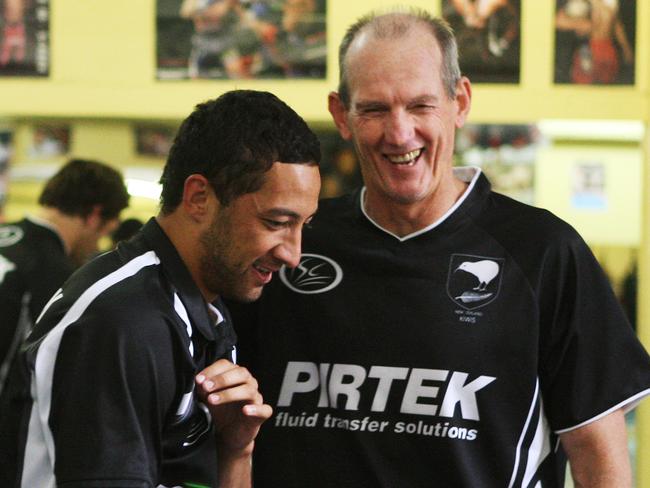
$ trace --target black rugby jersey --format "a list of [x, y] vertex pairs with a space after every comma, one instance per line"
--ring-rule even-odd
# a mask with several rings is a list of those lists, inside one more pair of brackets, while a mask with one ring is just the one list
[[240, 339], [240, 361], [250, 366], [274, 412], [257, 438], [253, 464], [255, 487], [299, 488], [559, 487], [564, 485], [565, 458], [557, 435], [587, 423], [623, 406], [628, 409], [650, 392], [650, 360], [625, 319], [602, 271], [585, 243], [569, 225], [547, 212], [492, 192], [485, 176], [470, 168], [456, 172], [471, 182], [463, 197], [437, 223], [401, 239], [380, 228], [363, 213], [363, 193], [322, 202], [310, 229], [305, 229], [301, 262], [295, 269], [281, 269], [280, 277], [267, 286], [257, 307], [232, 311]]
[[[235, 338], [226, 310], [220, 303], [208, 307], [177, 252], [155, 220], [151, 219], [134, 239], [119, 245], [117, 250], [101, 256], [79, 270], [51, 300], [20, 353], [20, 370], [11, 371], [0, 406], [0, 486], [31, 487], [37, 486], [96, 487], [216, 486], [217, 472], [214, 434], [208, 409], [199, 402], [194, 390], [194, 375], [220, 357], [233, 359]], [[219, 317], [216, 324], [211, 315]]]
[[73, 272], [74, 267], [67, 255], [63, 242], [55, 230], [38, 220], [27, 218], [18, 222], [0, 225], [0, 394], [2, 391], [5, 377], [14, 354], [20, 342], [29, 332], [43, 307], [54, 293]]

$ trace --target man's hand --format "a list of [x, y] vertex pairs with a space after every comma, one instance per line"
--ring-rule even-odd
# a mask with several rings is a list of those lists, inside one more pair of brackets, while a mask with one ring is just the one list
[[222, 358], [206, 368], [195, 377], [199, 394], [209, 410], [216, 428], [220, 450], [227, 451], [231, 454], [240, 455], [251, 455], [255, 438], [262, 423], [271, 416], [272, 412], [271, 406], [264, 404], [262, 396], [258, 390], [258, 383], [246, 368], [236, 365]]

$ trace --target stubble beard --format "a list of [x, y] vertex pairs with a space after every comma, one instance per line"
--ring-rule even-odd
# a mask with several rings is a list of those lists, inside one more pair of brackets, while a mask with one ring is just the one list
[[209, 228], [203, 234], [200, 239], [203, 252], [201, 259], [201, 275], [204, 286], [211, 292], [222, 297], [245, 303], [251, 302], [259, 298], [261, 291], [246, 289], [245, 282], [247, 275], [247, 267], [229, 259], [233, 245], [228, 239], [230, 226], [228, 217], [223, 215], [216, 217]]

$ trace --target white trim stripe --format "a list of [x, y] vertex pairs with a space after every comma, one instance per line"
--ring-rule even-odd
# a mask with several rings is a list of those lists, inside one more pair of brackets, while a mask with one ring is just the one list
[[[217, 318], [215, 325], [216, 327], [220, 324], [225, 321], [225, 319], [219, 309], [212, 304], [208, 302], [208, 307], [211, 313], [214, 314]], [[233, 350], [231, 352], [231, 359], [232, 363], [237, 364], [237, 351], [236, 346], [233, 346]]]
[[178, 407], [176, 413], [177, 416], [184, 416], [188, 410], [193, 396], [194, 387], [192, 384], [192, 389], [188, 392], [184, 394]]
[[[115, 271], [97, 281], [82, 293], [59, 322], [47, 335], [38, 349], [32, 380], [32, 391], [33, 403], [29, 426], [26, 451], [30, 454], [24, 458], [31, 461], [24, 464], [21, 487], [27, 488], [55, 486], [54, 473], [55, 454], [52, 433], [49, 428], [49, 415], [51, 406], [52, 384], [55, 363], [62, 336], [68, 326], [77, 321], [94, 300], [101, 294], [114, 285], [134, 275], [145, 267], [159, 264], [160, 261], [154, 251], [148, 251], [130, 261]], [[43, 462], [35, 462], [36, 458]]]
[[577, 425], [563, 429], [555, 431], [556, 434], [560, 434], [571, 431], [591, 423], [602, 418], [611, 413], [622, 408], [625, 414], [636, 407], [644, 397], [650, 395], [650, 389], [646, 389], [608, 409], [600, 414]]
[[208, 302], [208, 307], [211, 312], [216, 318], [215, 324], [213, 325], [218, 325], [222, 323], [225, 320], [222, 314], [219, 309], [212, 304]]
[[517, 446], [511, 479], [509, 483], [508, 488], [513, 488], [519, 466], [522, 445], [526, 434], [528, 432], [528, 428], [537, 403], [539, 390], [539, 379], [536, 380], [535, 391], [532, 400], [528, 415], [520, 436]]
[[527, 487], [537, 472], [541, 464], [550, 453], [551, 449], [550, 441], [551, 431], [543, 407], [543, 400], [540, 400], [540, 404], [539, 417], [534, 437], [528, 450], [528, 457], [522, 485], [522, 487]]
[[368, 220], [379, 229], [395, 238], [399, 241], [402, 242], [418, 236], [431, 230], [438, 226], [453, 214], [458, 207], [465, 201], [473, 189], [482, 170], [477, 167], [463, 167], [459, 168], [454, 168], [454, 176], [470, 184], [463, 194], [446, 213], [433, 223], [419, 230], [405, 236], [401, 237], [385, 229], [371, 218], [366, 211], [364, 203], [365, 198], [366, 186], [363, 187], [360, 194], [360, 207], [363, 213]]
[[189, 317], [186, 309], [177, 293], [174, 293], [174, 308], [176, 312], [185, 324], [186, 326], [186, 331], [189, 337], [189, 351], [191, 356], [194, 357], [194, 349], [192, 339], [193, 331]]
[[62, 288], [59, 288], [49, 300], [45, 305], [39, 315], [35, 322], [37, 325], [45, 313], [50, 307], [52, 304], [63, 297], [62, 290]]
[[[192, 338], [193, 334], [193, 329], [187, 311], [178, 294], [174, 292], [174, 309], [178, 315], [185, 324], [187, 333], [189, 338], [189, 344], [188, 349], [192, 357], [194, 357], [194, 350]], [[177, 416], [182, 416], [186, 414], [191, 405], [191, 401], [193, 397], [194, 386], [193, 384], [191, 390], [184, 394], [178, 407], [176, 413]]]

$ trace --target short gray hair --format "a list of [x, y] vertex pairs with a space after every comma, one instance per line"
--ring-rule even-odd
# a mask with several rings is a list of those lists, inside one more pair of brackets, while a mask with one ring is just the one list
[[460, 67], [458, 61], [458, 50], [453, 31], [447, 22], [441, 18], [434, 17], [423, 9], [410, 8], [406, 10], [397, 9], [387, 13], [372, 12], [360, 18], [347, 30], [339, 47], [339, 83], [338, 90], [339, 96], [345, 107], [349, 107], [350, 97], [345, 59], [352, 43], [363, 28], [372, 29], [372, 33], [376, 38], [393, 39], [404, 37], [414, 25], [422, 24], [428, 27], [439, 45], [442, 53], [442, 78], [446, 93], [450, 99], [454, 99], [456, 92], [456, 86], [461, 77]]

